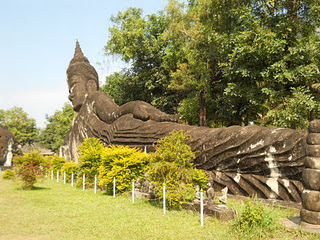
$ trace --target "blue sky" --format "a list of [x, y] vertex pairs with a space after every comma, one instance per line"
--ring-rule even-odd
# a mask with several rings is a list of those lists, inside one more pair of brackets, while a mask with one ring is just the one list
[[112, 57], [105, 57], [103, 49], [109, 37], [108, 28], [112, 26], [110, 19], [112, 15], [116, 15], [119, 11], [123, 11], [130, 7], [142, 8], [145, 15], [154, 13], [165, 8], [168, 0], [0, 0], [0, 109], [9, 109], [15, 106], [22, 107], [24, 111], [28, 113], [30, 117], [35, 118], [39, 127], [45, 127], [45, 114], [52, 115], [56, 110], [60, 110], [67, 101], [68, 91], [66, 81], [66, 70], [73, 55], [77, 38], [84, 53], [99, 74], [100, 82], [104, 82], [105, 76], [126, 66], [119, 59]]

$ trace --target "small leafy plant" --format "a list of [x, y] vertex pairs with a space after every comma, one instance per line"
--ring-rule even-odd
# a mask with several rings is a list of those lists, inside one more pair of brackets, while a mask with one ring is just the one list
[[5, 171], [3, 175], [3, 179], [11, 180], [14, 179], [15, 175], [15, 172], [10, 169], [9, 169], [5, 170]]
[[156, 150], [155, 152], [151, 154], [150, 162], [148, 169], [147, 175], [151, 183], [155, 184], [154, 192], [161, 198], [163, 197], [163, 185], [166, 185], [166, 196], [170, 207], [180, 208], [182, 202], [187, 201], [192, 201], [195, 197], [196, 190], [196, 185], [203, 189], [207, 189], [207, 176], [204, 172], [193, 167], [193, 161], [195, 158], [195, 154], [187, 143], [187, 141], [191, 140], [191, 136], [186, 134], [182, 130], [173, 132], [168, 136], [159, 140], [155, 146]]
[[241, 215], [237, 219], [234, 226], [237, 232], [238, 232], [242, 235], [246, 236], [250, 236], [250, 239], [260, 238], [268, 235], [272, 234], [275, 227], [275, 221], [271, 213], [266, 210], [260, 202], [253, 203], [248, 197], [245, 201], [245, 208]]

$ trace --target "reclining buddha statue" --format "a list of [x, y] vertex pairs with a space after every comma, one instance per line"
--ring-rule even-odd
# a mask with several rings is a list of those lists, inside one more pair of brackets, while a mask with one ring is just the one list
[[178, 116], [166, 114], [147, 103], [142, 101], [131, 101], [119, 107], [108, 95], [99, 90], [98, 74], [83, 53], [77, 41], [75, 52], [67, 71], [67, 79], [69, 90], [69, 98], [77, 115], [67, 136], [62, 151], [68, 161], [78, 161], [78, 147], [86, 137], [95, 137], [99, 139], [106, 145], [128, 145], [152, 151], [154, 142], [175, 130], [183, 130], [193, 137], [189, 144], [196, 155], [194, 166], [209, 172], [212, 187], [218, 190], [228, 186], [230, 193], [246, 195], [256, 194], [266, 198], [275, 198], [294, 201], [300, 201], [300, 195], [302, 190], [301, 175], [305, 154], [307, 131], [272, 127], [262, 127], [254, 125], [246, 126], [235, 126], [220, 128], [212, 128], [193, 126], [178, 123]]

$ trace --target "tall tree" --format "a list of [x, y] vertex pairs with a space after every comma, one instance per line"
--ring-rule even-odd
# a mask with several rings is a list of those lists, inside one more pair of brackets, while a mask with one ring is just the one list
[[[154, 93], [146, 86], [158, 86], [160, 79], [166, 79], [156, 96], [166, 96], [166, 89], [171, 89], [178, 97], [178, 109], [189, 121], [194, 123], [195, 116], [194, 111], [198, 111], [199, 125], [206, 125], [207, 120], [216, 126], [237, 124], [244, 125], [253, 122], [266, 125], [278, 125], [296, 128], [304, 128], [306, 122], [319, 114], [318, 95], [312, 87], [319, 79], [320, 39], [319, 32], [320, 2], [316, 0], [190, 0], [185, 5], [176, 0], [170, 0], [164, 12], [149, 18], [143, 18], [138, 10], [129, 10], [123, 14], [118, 14], [118, 25], [111, 29], [111, 38], [107, 46], [108, 52], [118, 53], [127, 61], [132, 61], [133, 66], [130, 71], [143, 80], [141, 93], [153, 100]], [[155, 29], [156, 23], [150, 19], [161, 19], [161, 30], [155, 35], [147, 35], [145, 29]], [[298, 98], [308, 105], [307, 112], [298, 110], [293, 104]], [[304, 121], [292, 120], [292, 113], [300, 116]], [[134, 78], [129, 77], [129, 82]]]
[[4, 110], [0, 109], [0, 126], [3, 127], [7, 128], [8, 130], [12, 132], [17, 139], [19, 144], [23, 145], [28, 144], [30, 144], [38, 140], [38, 135], [39, 131], [37, 127], [36, 128], [36, 123], [35, 119], [29, 117], [27, 113], [23, 111], [24, 110], [20, 107], [14, 107], [8, 110]]
[[50, 149], [55, 152], [58, 152], [59, 148], [63, 145], [65, 139], [70, 129], [75, 114], [73, 108], [70, 104], [65, 104], [61, 111], [57, 111], [51, 116], [46, 115], [47, 122], [46, 127], [41, 131], [40, 136], [40, 143], [45, 147]]
[[165, 54], [165, 48], [168, 43], [161, 37], [166, 28], [166, 20], [163, 13], [148, 15], [144, 17], [141, 9], [131, 8], [111, 19], [115, 25], [109, 29], [111, 36], [106, 46], [106, 52], [109, 54], [119, 54], [123, 60], [131, 63], [132, 67], [120, 75], [109, 76], [107, 81], [111, 81], [103, 89], [108, 92], [107, 88], [116, 85], [127, 91], [124, 101], [137, 100], [143, 100], [148, 102], [166, 112], [173, 113], [177, 107], [178, 101], [178, 96], [174, 91], [168, 88], [170, 81], [170, 70], [163, 66], [162, 59]]

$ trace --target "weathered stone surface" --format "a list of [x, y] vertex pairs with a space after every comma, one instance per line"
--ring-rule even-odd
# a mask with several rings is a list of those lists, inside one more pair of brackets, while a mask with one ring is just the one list
[[302, 177], [304, 186], [309, 190], [315, 190], [319, 191], [320, 189], [320, 170], [318, 169], [313, 169], [307, 168], [303, 170]]
[[231, 220], [235, 218], [235, 212], [234, 210], [229, 208], [225, 205], [219, 204], [215, 204], [211, 201], [209, 201], [206, 206], [205, 210], [205, 214], [214, 216], [218, 219], [222, 221], [227, 221]]
[[[64, 156], [70, 161], [77, 161], [78, 155], [77, 148], [86, 137], [97, 137], [107, 145], [128, 145], [147, 149], [152, 152], [154, 143], [159, 139], [167, 135], [172, 131], [182, 129], [192, 136], [191, 147], [197, 154], [194, 164], [197, 168], [212, 171], [263, 176], [271, 178], [268, 182], [270, 190], [275, 187], [274, 183], [280, 179], [301, 180], [301, 174], [303, 166], [303, 160], [306, 154], [305, 148], [306, 144], [307, 131], [302, 131], [273, 127], [261, 127], [254, 125], [244, 127], [240, 126], [234, 126], [226, 128], [211, 128], [190, 126], [176, 123], [177, 116], [166, 114], [146, 103], [141, 101], [135, 101], [119, 106], [108, 96], [99, 90], [97, 74], [81, 50], [77, 42], [76, 51], [67, 71], [70, 94], [69, 98], [78, 114], [65, 141], [65, 145], [62, 150]], [[264, 192], [265, 191], [252, 187], [252, 190]], [[269, 191], [272, 198], [276, 195]], [[265, 196], [270, 197], [268, 192]]]
[[312, 145], [320, 145], [320, 133], [309, 133], [307, 139], [307, 144]]
[[311, 211], [316, 211], [320, 212], [320, 193], [319, 191], [315, 191], [305, 190], [302, 194], [302, 202], [303, 208], [304, 208]]
[[214, 200], [216, 193], [215, 195], [215, 190], [211, 187], [207, 190], [206, 191], [206, 195], [208, 199], [210, 199]]
[[306, 148], [306, 152], [307, 156], [316, 157], [320, 157], [320, 145], [307, 145]]
[[316, 169], [320, 169], [320, 157], [306, 157], [304, 160], [305, 167], [308, 168]]
[[306, 222], [311, 224], [320, 225], [320, 212], [312, 211], [310, 211], [306, 209], [302, 209], [300, 213], [301, 221]]
[[213, 187], [216, 192], [220, 192], [224, 187], [228, 187], [228, 193], [235, 195], [250, 196], [256, 196], [259, 198], [271, 199], [275, 199], [293, 202], [301, 202], [301, 196], [303, 189], [303, 185], [300, 181], [280, 178], [271, 178], [264, 176], [253, 174], [244, 174], [230, 173], [215, 171], [207, 172], [209, 175], [208, 181]]
[[[222, 221], [227, 221], [231, 220], [235, 218], [235, 211], [232, 209], [231, 209], [225, 205], [221, 204], [216, 204], [211, 200], [204, 202], [204, 214], [211, 216], [213, 216]], [[199, 212], [200, 210], [200, 203], [196, 203], [192, 202], [194, 203], [183, 203], [182, 205], [183, 209], [193, 211]]]
[[[8, 154], [11, 150], [11, 153], [14, 153], [17, 149], [17, 143], [16, 139], [10, 131], [4, 128], [0, 128], [0, 166], [2, 166], [5, 164], [8, 157]], [[7, 167], [9, 167], [8, 165]]]
[[311, 133], [320, 133], [320, 120], [314, 120], [310, 122], [308, 127], [308, 131]]
[[304, 230], [309, 232], [320, 233], [320, 225], [316, 225], [312, 224], [302, 221], [300, 221], [300, 225]]

